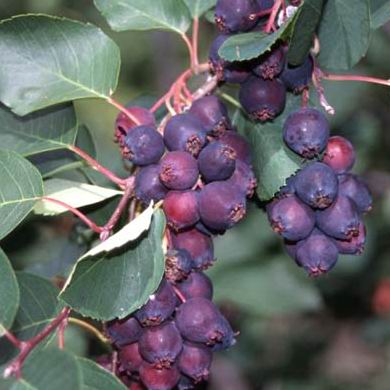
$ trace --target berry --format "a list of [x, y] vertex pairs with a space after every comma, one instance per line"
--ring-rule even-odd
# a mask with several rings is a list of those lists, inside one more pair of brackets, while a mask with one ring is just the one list
[[184, 249], [188, 251], [191, 256], [193, 263], [193, 267], [196, 269], [204, 269], [209, 267], [214, 261], [214, 255], [213, 242], [210, 236], [200, 232], [196, 229], [192, 229], [190, 230], [175, 234], [172, 234], [172, 241], [174, 249]]
[[160, 170], [160, 165], [151, 165], [146, 167], [141, 168], [136, 177], [135, 182], [135, 194], [137, 199], [141, 201], [145, 205], [149, 205], [151, 201], [156, 202], [163, 199], [166, 195], [168, 193], [168, 189], [162, 184], [159, 178]]
[[232, 128], [227, 109], [226, 107], [219, 98], [213, 95], [210, 95], [194, 101], [189, 111], [192, 114], [201, 122], [206, 131], [212, 135], [219, 135]]
[[296, 251], [296, 261], [301, 266], [312, 276], [318, 276], [329, 271], [336, 264], [338, 257], [338, 251], [336, 246], [331, 239], [317, 229], [315, 229], [308, 238], [298, 243]]
[[337, 196], [338, 186], [337, 178], [333, 170], [323, 163], [315, 162], [305, 167], [296, 174], [294, 182], [295, 191], [299, 198], [312, 207], [321, 209], [330, 206]]
[[191, 378], [197, 383], [208, 380], [209, 374], [212, 359], [212, 351], [208, 348], [199, 344], [195, 344], [187, 342], [183, 343], [183, 349], [179, 357], [178, 362], [178, 367], [181, 372]]
[[239, 94], [239, 99], [242, 106], [252, 119], [258, 120], [262, 122], [273, 119], [282, 112], [285, 106], [286, 98], [286, 90], [283, 84], [278, 79], [270, 80], [264, 80], [254, 76], [252, 76], [245, 81], [241, 86]]
[[143, 333], [139, 341], [139, 351], [143, 359], [152, 364], [157, 368], [167, 368], [171, 366], [179, 355], [183, 346], [182, 338], [174, 322], [168, 322], [159, 326], [146, 328]]
[[164, 141], [169, 151], [185, 151], [195, 156], [197, 156], [206, 143], [206, 131], [200, 121], [193, 115], [189, 113], [174, 115], [168, 122], [164, 131]]
[[98, 365], [107, 371], [112, 372], [113, 372], [113, 359], [111, 355], [107, 354], [103, 355], [101, 355], [96, 358], [95, 361]]
[[278, 47], [267, 53], [266, 53], [256, 60], [255, 65], [252, 70], [256, 75], [265, 79], [272, 79], [278, 76], [282, 71], [284, 67], [285, 59], [285, 53], [282, 47]]
[[360, 255], [363, 253], [366, 239], [366, 229], [363, 223], [361, 221], [358, 228], [358, 235], [354, 236], [351, 240], [341, 240], [333, 239], [338, 249], [340, 254]]
[[174, 366], [169, 368], [157, 369], [152, 365], [145, 362], [141, 365], [139, 373], [141, 380], [148, 390], [171, 390], [176, 386], [179, 381], [180, 377], [180, 373], [178, 369]]
[[166, 255], [165, 262], [165, 278], [169, 281], [174, 283], [179, 282], [185, 279], [190, 275], [192, 268], [192, 259], [190, 255], [187, 250], [181, 249], [176, 250], [169, 250]]
[[202, 272], [192, 272], [187, 279], [178, 284], [177, 287], [182, 294], [186, 299], [195, 298], [203, 298], [211, 300], [213, 296], [213, 286], [211, 281], [207, 275]]
[[268, 218], [273, 230], [288, 240], [295, 241], [301, 240], [309, 236], [315, 225], [315, 215], [312, 209], [299, 200], [296, 196], [292, 195], [281, 199], [276, 200], [267, 207]]
[[178, 190], [184, 190], [189, 189], [194, 186], [198, 178], [199, 173], [198, 169], [197, 162], [189, 153], [181, 151], [172, 151], [174, 152], [169, 152], [160, 160], [160, 179], [165, 186], [171, 189]]
[[232, 131], [227, 131], [220, 136], [218, 140], [222, 143], [232, 148], [235, 152], [237, 161], [240, 160], [244, 162], [249, 165], [250, 165], [252, 161], [250, 145], [248, 143], [245, 138], [236, 132]]
[[313, 59], [309, 55], [302, 65], [296, 66], [292, 66], [286, 63], [286, 64], [280, 76], [281, 79], [288, 90], [294, 93], [299, 94], [309, 85], [311, 78], [313, 70]]
[[187, 191], [170, 191], [164, 199], [163, 208], [167, 221], [168, 225], [177, 231], [194, 226], [199, 221], [198, 200], [197, 193], [188, 189]]
[[209, 300], [202, 298], [193, 298], [188, 300], [179, 307], [177, 311], [176, 320], [177, 327], [184, 338], [190, 341], [205, 344], [211, 346], [218, 344], [222, 344], [226, 347], [234, 344], [234, 337], [233, 332], [228, 322], [222, 315], [216, 306]]
[[142, 126], [138, 126], [129, 131], [125, 139], [124, 156], [137, 165], [143, 166], [153, 164], [158, 162], [164, 153], [165, 148], [162, 136], [152, 127]]
[[142, 333], [142, 328], [137, 319], [131, 317], [121, 320], [114, 320], [108, 323], [106, 327], [106, 331], [107, 335], [110, 339], [110, 341], [118, 347], [122, 347], [128, 344], [136, 343], [140, 337]]
[[258, 13], [258, 7], [255, 0], [218, 0], [216, 5], [215, 14], [215, 21], [220, 31], [227, 32], [247, 31], [256, 25], [257, 20], [250, 17], [250, 15]]
[[372, 206], [372, 198], [368, 188], [361, 178], [355, 175], [349, 174], [348, 174], [338, 176], [339, 184], [339, 194], [346, 196], [353, 200], [360, 214], [361, 213], [365, 213], [371, 210]]
[[235, 169], [236, 153], [231, 147], [219, 141], [215, 141], [205, 147], [200, 154], [198, 160], [199, 170], [205, 181], [207, 182], [225, 180], [232, 176]]
[[195, 385], [193, 380], [192, 380], [188, 377], [184, 375], [182, 375], [179, 382], [177, 386], [177, 390], [191, 390], [195, 389]]
[[163, 279], [158, 289], [155, 294], [151, 295], [147, 303], [143, 307], [136, 311], [134, 315], [143, 326], [155, 326], [159, 325], [164, 321], [169, 318], [175, 309], [178, 302], [174, 291], [170, 284]]
[[295, 176], [291, 176], [286, 180], [286, 184], [282, 187], [280, 189], [278, 193], [279, 198], [280, 197], [283, 197], [296, 194], [295, 193], [295, 185], [294, 187]]
[[219, 231], [223, 231], [232, 227], [244, 217], [246, 213], [246, 202], [245, 195], [235, 186], [231, 183], [225, 182], [214, 182], [204, 186], [199, 195], [199, 209], [201, 220], [206, 226]]
[[295, 260], [296, 259], [297, 243], [297, 242], [290, 241], [288, 240], [284, 240], [284, 247], [289, 256]]
[[350, 240], [359, 234], [359, 225], [361, 222], [354, 202], [347, 197], [342, 195], [339, 195], [333, 204], [329, 208], [317, 212], [316, 221], [318, 228], [331, 237], [342, 240]]
[[351, 170], [355, 162], [355, 151], [352, 144], [348, 140], [343, 137], [339, 136], [334, 136], [329, 138], [329, 142], [325, 151], [323, 162], [331, 167], [337, 174], [341, 174], [347, 172]]
[[329, 124], [325, 116], [318, 110], [311, 108], [303, 108], [290, 114], [284, 124], [283, 131], [284, 140], [288, 147], [296, 153], [305, 158], [313, 158], [324, 150], [328, 142], [330, 130], [329, 128]]
[[231, 184], [245, 196], [252, 197], [257, 186], [257, 182], [253, 171], [249, 165], [240, 160], [236, 160], [236, 165], [235, 170], [232, 176], [227, 181], [227, 183]]
[[139, 343], [134, 343], [124, 347], [119, 350], [118, 359], [119, 357], [120, 366], [121, 370], [128, 371], [129, 373], [133, 373], [138, 372], [140, 367], [143, 362], [143, 360], [139, 352]]

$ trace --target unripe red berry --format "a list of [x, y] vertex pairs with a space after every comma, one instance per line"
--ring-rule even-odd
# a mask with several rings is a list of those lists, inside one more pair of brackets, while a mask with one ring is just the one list
[[325, 151], [323, 162], [328, 165], [338, 174], [347, 172], [351, 170], [355, 162], [356, 157], [354, 148], [352, 144], [346, 138], [339, 136], [334, 136], [329, 138], [329, 141]]
[[140, 366], [140, 378], [141, 380], [148, 390], [171, 390], [176, 386], [180, 379], [180, 373], [177, 367], [173, 366], [169, 368], [157, 369], [152, 365], [145, 362]]
[[133, 373], [138, 372], [140, 367], [143, 362], [143, 358], [141, 356], [139, 352], [139, 343], [134, 343], [125, 346], [119, 350], [118, 356], [120, 364], [120, 369], [128, 372], [129, 373]]

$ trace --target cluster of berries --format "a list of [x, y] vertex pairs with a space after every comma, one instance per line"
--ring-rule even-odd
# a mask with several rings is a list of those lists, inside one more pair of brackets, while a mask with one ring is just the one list
[[291, 257], [311, 275], [315, 276], [328, 271], [336, 264], [339, 253], [356, 255], [361, 254], [364, 249], [366, 231], [361, 215], [371, 210], [372, 201], [369, 191], [362, 179], [350, 172], [355, 162], [355, 152], [351, 142], [340, 136], [329, 137], [329, 123], [320, 111], [310, 108], [303, 108], [290, 114], [284, 124], [284, 140], [288, 147], [299, 155], [307, 159], [311, 159], [324, 152], [322, 162], [316, 161], [309, 163], [295, 175], [288, 179], [287, 184], [267, 207], [268, 218], [274, 231], [280, 234], [285, 240], [285, 246]]

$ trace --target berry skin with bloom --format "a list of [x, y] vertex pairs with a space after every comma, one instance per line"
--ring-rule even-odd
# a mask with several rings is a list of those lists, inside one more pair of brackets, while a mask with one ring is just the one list
[[159, 176], [160, 172], [160, 165], [150, 165], [145, 167], [142, 167], [136, 176], [135, 183], [135, 192], [136, 198], [142, 202], [145, 206], [149, 205], [151, 201], [157, 202], [161, 200], [165, 197], [169, 190], [161, 183]]
[[180, 379], [180, 373], [176, 366], [173, 366], [169, 368], [157, 369], [152, 365], [146, 362], [141, 365], [139, 372], [140, 378], [142, 382], [148, 390], [171, 390], [176, 386]]
[[280, 77], [282, 81], [288, 90], [296, 94], [301, 93], [310, 83], [313, 71], [313, 59], [309, 55], [301, 66], [291, 66], [286, 62], [284, 69], [281, 74]]

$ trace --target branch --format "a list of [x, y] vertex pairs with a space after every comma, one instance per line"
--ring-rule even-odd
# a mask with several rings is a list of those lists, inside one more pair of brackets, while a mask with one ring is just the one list
[[383, 79], [372, 77], [357, 75], [346, 75], [328, 74], [322, 71], [321, 72], [320, 77], [323, 79], [335, 81], [357, 81], [370, 83], [382, 85], [386, 86], [390, 86], [390, 79]]

